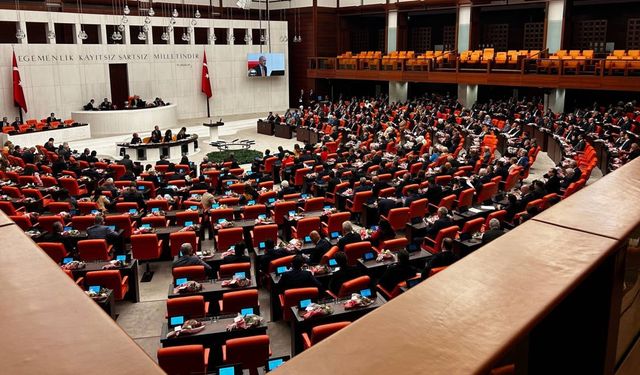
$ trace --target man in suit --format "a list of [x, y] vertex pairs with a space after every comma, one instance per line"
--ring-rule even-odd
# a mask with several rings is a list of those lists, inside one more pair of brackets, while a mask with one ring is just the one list
[[137, 203], [139, 208], [146, 208], [146, 204], [142, 195], [139, 191], [137, 191], [135, 182], [132, 182], [129, 188], [126, 189], [122, 196], [124, 202], [133, 202]]
[[8, 118], [3, 116], [2, 121], [0, 121], [0, 127], [8, 126], [10, 125], [8, 121]]
[[449, 218], [448, 208], [444, 207], [440, 207], [437, 211], [438, 218], [429, 228], [427, 232], [427, 236], [435, 239], [440, 230], [447, 228], [456, 224]]
[[95, 108], [94, 105], [95, 101], [94, 99], [91, 99], [90, 102], [85, 105], [83, 109], [87, 111], [91, 111], [96, 109]]
[[349, 220], [342, 223], [342, 232], [343, 236], [339, 239], [337, 245], [340, 251], [344, 251], [344, 247], [349, 244], [354, 243], [361, 242], [362, 240], [361, 236], [358, 233], [354, 232], [352, 224]]
[[547, 194], [556, 193], [557, 195], [560, 191], [560, 187], [561, 183], [557, 173], [557, 169], [553, 168], [549, 170], [548, 174], [544, 175], [544, 177], [548, 179], [544, 185], [545, 190]]
[[167, 156], [165, 155], [161, 155], [159, 160], [155, 163], [156, 167], [158, 165], [169, 165], [171, 164], [169, 160], [167, 160]]
[[48, 118], [47, 116], [46, 122], [47, 124], [51, 124], [51, 122], [55, 122], [60, 120], [56, 118], [54, 113], [52, 112]]
[[245, 253], [246, 246], [243, 241], [234, 245], [234, 255], [229, 255], [223, 258], [222, 261], [223, 264], [240, 263], [245, 263], [250, 262], [250, 259]]
[[134, 166], [133, 162], [128, 154], [125, 154], [122, 160], [118, 161], [118, 164], [123, 165], [125, 166], [126, 170], [132, 171], [134, 170]]
[[108, 110], [112, 109], [112, 103], [107, 100], [109, 99], [105, 98], [104, 98], [103, 102], [100, 104], [99, 109], [102, 110]]
[[330, 250], [332, 246], [330, 242], [325, 238], [320, 235], [319, 232], [314, 230], [309, 235], [315, 247], [311, 249], [303, 251], [303, 253], [309, 255], [309, 264], [318, 264], [325, 253]]
[[213, 274], [211, 266], [210, 266], [196, 255], [192, 246], [190, 243], [183, 243], [180, 248], [180, 257], [172, 263], [172, 268], [187, 266], [204, 266], [207, 275], [212, 276]]
[[504, 234], [504, 232], [500, 227], [500, 222], [498, 219], [494, 218], [489, 221], [489, 230], [485, 231], [483, 235], [482, 236], [482, 244], [484, 245], [490, 242]]
[[328, 287], [330, 291], [337, 295], [343, 283], [358, 277], [362, 275], [361, 271], [357, 267], [349, 265], [347, 255], [343, 252], [337, 252], [334, 257], [336, 261], [338, 269], [333, 274], [329, 283]]
[[154, 126], [154, 129], [151, 134], [150, 141], [150, 142], [155, 143], [160, 143], [162, 140], [162, 132], [160, 131], [158, 125]]
[[289, 253], [285, 250], [281, 248], [276, 248], [272, 239], [268, 239], [264, 241], [265, 243], [265, 251], [264, 255], [260, 258], [260, 268], [265, 275], [268, 271], [269, 265], [272, 260], [278, 259], [289, 255]]
[[359, 181], [360, 183], [360, 185], [354, 189], [354, 194], [359, 192], [363, 192], [368, 191], [372, 189], [372, 186], [368, 184], [368, 182], [366, 178], [365, 177], [361, 177]]
[[316, 279], [310, 271], [301, 269], [304, 263], [303, 255], [296, 255], [292, 261], [292, 269], [284, 273], [281, 277], [277, 285], [278, 289], [282, 292], [289, 289], [295, 288], [316, 287], [320, 290], [322, 288], [322, 284]]
[[443, 267], [448, 266], [456, 262], [460, 258], [453, 250], [453, 239], [449, 238], [446, 238], [442, 240], [441, 252], [435, 254], [427, 260], [426, 264], [421, 276], [423, 280], [424, 279], [428, 278], [430, 273], [433, 268]]
[[390, 292], [395, 288], [397, 284], [410, 278], [416, 275], [417, 269], [410, 264], [409, 259], [409, 254], [406, 249], [398, 250], [397, 256], [398, 262], [389, 266], [379, 280], [379, 284], [388, 291]]
[[[110, 228], [104, 224], [104, 217], [101, 215], [96, 215], [94, 221], [94, 225], [87, 228], [88, 239], [106, 239], [107, 243], [117, 245], [122, 245], [117, 243], [119, 238], [118, 233]], [[120, 246], [115, 246], [121, 249], [123, 248]]]
[[265, 56], [260, 56], [258, 61], [258, 65], [255, 67], [250, 71], [250, 75], [259, 76], [268, 76], [267, 68], [266, 66], [267, 60]]
[[57, 221], [52, 224], [52, 231], [44, 235], [43, 238], [44, 242], [51, 242], [62, 243], [67, 251], [68, 252], [73, 251], [73, 244], [69, 240], [69, 238], [63, 235], [64, 228], [62, 222]]
[[19, 130], [19, 126], [21, 125], [21, 122], [19, 117], [16, 117], [14, 121], [14, 122], [11, 123], [11, 126], [13, 126], [15, 130]]

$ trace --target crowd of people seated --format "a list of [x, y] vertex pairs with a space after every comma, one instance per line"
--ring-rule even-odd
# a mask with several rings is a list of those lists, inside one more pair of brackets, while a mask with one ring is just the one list
[[108, 98], [104, 98], [102, 102], [98, 105], [96, 105], [95, 99], [92, 98], [87, 104], [83, 106], [83, 109], [87, 111], [102, 111], [122, 109], [122, 108], [127, 109], [144, 108], [159, 107], [167, 105], [160, 97], [156, 97], [151, 103], [141, 99], [138, 95], [134, 95], [129, 97], [122, 107], [120, 107], [116, 104], [112, 103]]
[[164, 133], [164, 136], [158, 126], [155, 126], [149, 137], [144, 139], [140, 137], [138, 133], [133, 133], [131, 140], [129, 144], [156, 143], [165, 143], [183, 140], [189, 138], [191, 135], [187, 133], [186, 127], [182, 127], [178, 133], [174, 136], [171, 129], [167, 129]]
[[10, 121], [5, 115], [0, 122], [0, 127], [3, 133], [10, 134], [15, 134], [38, 131], [42, 131], [64, 127], [74, 126], [78, 125], [74, 120], [68, 119], [63, 121], [52, 112], [47, 118], [39, 120], [37, 119], [29, 119], [23, 123], [20, 117], [16, 116], [14, 121]]
[[[409, 280], [424, 280], [467, 255], [462, 250], [462, 242], [473, 239], [485, 245], [585, 185], [595, 165], [586, 135], [594, 135], [616, 147], [625, 161], [637, 157], [636, 121], [628, 116], [636, 109], [634, 103], [557, 114], [541, 110], [539, 99], [495, 101], [464, 108], [451, 96], [431, 94], [403, 103], [389, 103], [386, 97], [354, 98], [288, 111], [284, 116], [274, 115], [267, 120], [309, 127], [323, 133], [320, 144], [268, 150], [249, 167], [241, 168], [232, 156], [220, 164], [204, 158], [197, 167], [185, 156], [177, 165], [163, 158], [152, 165], [139, 165], [126, 155], [120, 160], [101, 160], [88, 148], [79, 153], [50, 139], [45, 145], [25, 148], [7, 142], [0, 158], [0, 208], [31, 235], [40, 236], [49, 243], [61, 243], [70, 255], [82, 259], [77, 243], [69, 239], [67, 225], [76, 226], [82, 216], [92, 219], [86, 229], [88, 238], [104, 240], [117, 253], [127, 253], [130, 244], [133, 258], [138, 256], [136, 241], [144, 224], [167, 226], [166, 212], [190, 213], [196, 206], [195, 219], [213, 242], [213, 251], [224, 254], [221, 264], [254, 263], [259, 277], [283, 301], [290, 290], [310, 288], [328, 296], [340, 296], [346, 283], [365, 276], [386, 300], [399, 295]], [[564, 159], [542, 177], [529, 179], [529, 172], [541, 148], [523, 127], [528, 123], [555, 133], [563, 145]], [[222, 278], [197, 252], [197, 241], [180, 240], [175, 251], [174, 270], [187, 266], [201, 267], [205, 278]], [[379, 274], [371, 274], [356, 261], [368, 252], [389, 261]], [[252, 219], [251, 239], [233, 237], [235, 228], [224, 223]], [[330, 281], [322, 282], [312, 266], [328, 266], [333, 262]], [[276, 235], [268, 235], [257, 245], [258, 230], [272, 225]], [[283, 265], [286, 269], [272, 286], [267, 280]], [[502, 154], [497, 151], [497, 137], [505, 137], [507, 144]], [[412, 258], [416, 251], [427, 253], [419, 263]], [[151, 138], [163, 142], [162, 133], [156, 128]], [[248, 257], [247, 250], [256, 252], [255, 261]], [[270, 304], [281, 304], [276, 297]], [[158, 254], [143, 258], [158, 259]]]

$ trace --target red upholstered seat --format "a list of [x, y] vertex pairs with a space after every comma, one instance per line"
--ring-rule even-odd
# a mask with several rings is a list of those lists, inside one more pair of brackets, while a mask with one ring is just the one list
[[38, 243], [39, 247], [56, 263], [61, 263], [63, 259], [69, 255], [63, 243], [47, 242]]
[[98, 271], [88, 272], [85, 277], [85, 285], [90, 286], [101, 286], [113, 290], [114, 295], [116, 300], [123, 300], [129, 288], [128, 283], [128, 276], [122, 277], [119, 270], [104, 270], [102, 271]]
[[219, 302], [219, 306], [221, 314], [239, 313], [243, 308], [252, 308], [257, 309], [259, 308], [258, 291], [257, 289], [250, 289], [248, 290], [244, 290], [227, 292], [222, 295], [222, 299]]
[[158, 363], [162, 369], [169, 375], [186, 375], [207, 373], [208, 362], [210, 350], [209, 348], [205, 348], [201, 345], [184, 345], [158, 349], [157, 355], [158, 359]]
[[297, 306], [299, 301], [306, 299], [317, 299], [319, 293], [318, 288], [311, 287], [309, 288], [299, 288], [291, 289], [284, 291], [284, 293], [279, 295], [280, 304], [283, 315], [283, 319], [286, 321], [290, 321], [292, 318], [291, 307]]
[[343, 322], [338, 322], [321, 325], [313, 327], [309, 336], [306, 332], [302, 332], [302, 336], [304, 349], [307, 349], [314, 345], [350, 324], [347, 320]]
[[242, 368], [249, 370], [250, 375], [257, 375], [259, 367], [265, 366], [271, 354], [271, 350], [269, 344], [269, 336], [265, 335], [254, 336], [231, 339], [227, 340], [222, 347], [223, 363], [232, 364], [238, 363], [242, 364]]
[[81, 260], [86, 262], [95, 261], [106, 261], [112, 259], [112, 245], [108, 245], [106, 239], [91, 239], [89, 240], [84, 240], [78, 241], [77, 247], [79, 254]]
[[185, 278], [190, 281], [201, 281], [207, 279], [206, 272], [204, 266], [200, 265], [194, 266], [185, 266], [177, 267], [173, 268], [172, 273], [174, 280], [182, 278]]
[[200, 295], [195, 296], [189, 296], [167, 299], [167, 314], [169, 317], [176, 316], [184, 316], [185, 319], [201, 318], [207, 316], [209, 309], [209, 302], [205, 302], [204, 297]]

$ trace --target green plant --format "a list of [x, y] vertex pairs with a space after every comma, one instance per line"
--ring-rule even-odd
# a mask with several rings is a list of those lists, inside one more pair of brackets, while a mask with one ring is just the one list
[[262, 157], [264, 153], [254, 150], [231, 150], [229, 151], [221, 151], [211, 152], [207, 154], [209, 161], [216, 163], [223, 162], [229, 159], [230, 155], [233, 154], [238, 164], [248, 164], [253, 162], [256, 157]]

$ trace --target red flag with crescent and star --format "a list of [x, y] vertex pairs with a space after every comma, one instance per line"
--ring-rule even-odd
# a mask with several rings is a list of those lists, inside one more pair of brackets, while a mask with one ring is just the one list
[[18, 68], [17, 63], [15, 52], [13, 52], [13, 90], [14, 104], [19, 107], [23, 109], [26, 114], [27, 111], [27, 106], [25, 98]]
[[212, 91], [209, 77], [209, 73], [207, 63], [206, 52], [204, 52], [201, 83], [201, 90], [209, 99], [212, 95]]

